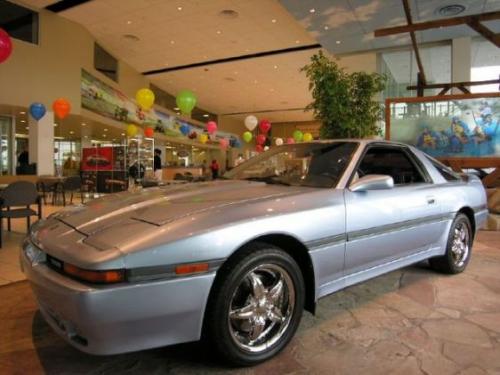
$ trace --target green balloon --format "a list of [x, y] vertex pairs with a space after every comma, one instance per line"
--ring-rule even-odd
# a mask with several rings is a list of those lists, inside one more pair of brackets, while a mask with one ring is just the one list
[[300, 142], [302, 141], [304, 136], [302, 132], [299, 130], [295, 130], [293, 133], [293, 138], [295, 141], [296, 142]]
[[252, 139], [253, 137], [251, 132], [247, 131], [243, 133], [243, 140], [247, 143], [249, 143]]
[[177, 106], [183, 114], [190, 114], [194, 107], [195, 107], [197, 100], [195, 95], [191, 91], [187, 90], [181, 90], [176, 97], [176, 102]]

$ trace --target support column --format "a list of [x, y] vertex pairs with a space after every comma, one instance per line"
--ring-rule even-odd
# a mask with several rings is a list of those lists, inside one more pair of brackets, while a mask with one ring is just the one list
[[[463, 37], [461, 38], [453, 39], [452, 42], [451, 69], [452, 74], [451, 78], [452, 82], [462, 82], [471, 80], [471, 37]], [[461, 90], [457, 88], [452, 88], [452, 94], [464, 94]]]
[[37, 175], [54, 175], [54, 113], [48, 110], [44, 117], [38, 121], [29, 116], [29, 155], [30, 163], [37, 163]]

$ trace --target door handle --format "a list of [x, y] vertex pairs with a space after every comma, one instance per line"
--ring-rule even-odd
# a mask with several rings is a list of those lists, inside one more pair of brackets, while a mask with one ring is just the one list
[[428, 205], [435, 204], [435, 202], [436, 202], [434, 197], [430, 196], [425, 199], [427, 199], [427, 203], [430, 204]]

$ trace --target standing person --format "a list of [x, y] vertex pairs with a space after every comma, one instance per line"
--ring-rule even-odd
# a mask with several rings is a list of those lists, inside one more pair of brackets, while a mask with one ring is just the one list
[[154, 151], [154, 173], [156, 180], [161, 181], [162, 179], [162, 171], [161, 154], [161, 150], [156, 148]]
[[216, 159], [213, 159], [211, 164], [210, 167], [210, 168], [212, 172], [212, 179], [217, 179], [219, 174], [219, 166]]

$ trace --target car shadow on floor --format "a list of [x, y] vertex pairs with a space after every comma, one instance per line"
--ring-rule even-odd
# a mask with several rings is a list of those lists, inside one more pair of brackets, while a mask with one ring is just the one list
[[[131, 374], [145, 374], [179, 372], [197, 373], [234, 371], [215, 356], [210, 347], [202, 342], [196, 342], [118, 355], [106, 356], [94, 356], [79, 351], [68, 344], [54, 332], [46, 322], [38, 310], [34, 316], [32, 323], [32, 333], [33, 341], [40, 363], [47, 374], [73, 373], [96, 374], [122, 373]], [[259, 366], [261, 372], [287, 372], [284, 367], [292, 366], [294, 361], [293, 347], [299, 341], [301, 336], [308, 335], [317, 329], [323, 323], [327, 321], [335, 321], [336, 317], [349, 310], [358, 309], [386, 294], [399, 291], [405, 288], [420, 288], [419, 281], [434, 277], [436, 273], [430, 269], [426, 261], [412, 266], [383, 275], [379, 277], [351, 287], [333, 294], [320, 300], [315, 315], [305, 313], [295, 338], [289, 346], [273, 360], [267, 362]]]

